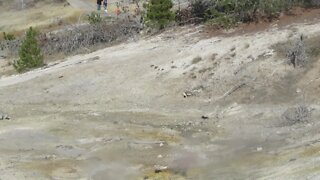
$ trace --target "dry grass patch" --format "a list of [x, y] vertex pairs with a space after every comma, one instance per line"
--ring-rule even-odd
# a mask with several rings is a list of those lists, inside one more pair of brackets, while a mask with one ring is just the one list
[[79, 21], [79, 17], [84, 13], [69, 6], [64, 7], [63, 5], [59, 4], [49, 4], [47, 5], [38, 5], [34, 8], [17, 11], [6, 11], [0, 13], [0, 31], [5, 32], [9, 32], [14, 34], [18, 36], [23, 32], [30, 27], [36, 27], [41, 29], [46, 28], [51, 28], [57, 26], [74, 23]]

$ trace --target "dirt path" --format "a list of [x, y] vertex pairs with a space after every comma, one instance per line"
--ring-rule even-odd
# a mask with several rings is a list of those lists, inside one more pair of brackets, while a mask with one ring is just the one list
[[[66, 61], [41, 70], [35, 70], [22, 75], [0, 78], [0, 110], [11, 116], [11, 120], [0, 120], [0, 179], [180, 179], [280, 179], [319, 179], [319, 138], [319, 94], [313, 89], [320, 86], [320, 82], [316, 81], [320, 65], [318, 60], [308, 69], [308, 73], [298, 71], [285, 63], [285, 59], [279, 57], [271, 46], [277, 43], [296, 38], [302, 33], [310, 37], [320, 33], [320, 22], [310, 24], [297, 24], [280, 29], [275, 26], [264, 31], [236, 36], [222, 37], [200, 38], [201, 27], [180, 27], [157, 36], [125, 43], [89, 54], [71, 57]], [[295, 92], [299, 88], [308, 96], [303, 100], [315, 110], [310, 121], [306, 123], [292, 125], [280, 118], [288, 107], [296, 105], [302, 95]], [[313, 80], [312, 89], [303, 88], [309, 80]], [[183, 93], [191, 95], [184, 99]]]

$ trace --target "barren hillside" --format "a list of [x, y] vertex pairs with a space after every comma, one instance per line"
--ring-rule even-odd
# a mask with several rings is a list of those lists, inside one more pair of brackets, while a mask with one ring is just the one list
[[[311, 39], [319, 39], [320, 22], [316, 20], [308, 23], [299, 22], [287, 25], [272, 24], [264, 30], [247, 33], [226, 33], [216, 36], [208, 36], [202, 26], [189, 26], [172, 29], [156, 36], [132, 39], [125, 43], [84, 55], [78, 55], [56, 63], [24, 74], [0, 78], [0, 110], [2, 111], [0, 125], [0, 179], [319, 179], [319, 113], [320, 63], [317, 51], [317, 42]], [[297, 41], [302, 33], [306, 39], [306, 48], [312, 52], [308, 66], [304, 68], [295, 68], [289, 64], [283, 49], [292, 47], [285, 44], [289, 40]], [[308, 119], [302, 122], [292, 121], [295, 115], [295, 107], [307, 107]]]

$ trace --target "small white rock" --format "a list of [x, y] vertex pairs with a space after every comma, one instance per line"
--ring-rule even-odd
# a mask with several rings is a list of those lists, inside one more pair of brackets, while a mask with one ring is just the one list
[[169, 168], [167, 166], [155, 165], [154, 166], [156, 170], [165, 170]]
[[0, 112], [0, 120], [10, 120], [10, 117], [8, 115], [4, 114], [1, 114]]
[[157, 157], [158, 158], [162, 158], [163, 157], [160, 153]]
[[303, 91], [299, 88], [297, 88], [296, 91], [296, 93], [301, 93]]
[[263, 150], [263, 148], [261, 147], [257, 147], [257, 151], [259, 152]]

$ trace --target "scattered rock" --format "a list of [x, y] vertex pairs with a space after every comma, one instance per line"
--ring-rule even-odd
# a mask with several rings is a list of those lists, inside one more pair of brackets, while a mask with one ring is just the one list
[[215, 61], [215, 60], [218, 55], [217, 53], [213, 53], [211, 56], [211, 60], [214, 61]]
[[204, 119], [209, 119], [209, 117], [204, 115], [202, 115], [201, 118]]
[[44, 156], [44, 159], [47, 160], [52, 160], [57, 158], [57, 156], [55, 155], [48, 155]]
[[59, 64], [59, 62], [54, 62], [56, 63], [50, 63], [43, 67], [42, 69], [46, 69], [54, 66]]
[[155, 171], [153, 172], [158, 173], [159, 173], [164, 171], [168, 169], [168, 167], [166, 166], [157, 165], [153, 166], [155, 167]]
[[100, 116], [100, 114], [96, 112], [93, 112], [89, 114], [92, 116], [96, 116], [96, 117]]
[[296, 91], [296, 93], [301, 93], [303, 91], [299, 88], [297, 88]]
[[264, 149], [261, 147], [257, 147], [256, 151], [257, 149], [257, 153], [258, 152], [262, 151]]
[[86, 59], [89, 61], [95, 61], [100, 59], [100, 56], [95, 56], [91, 58]]
[[248, 55], [250, 56], [246, 57], [252, 61], [256, 60], [255, 59], [252, 55]]
[[65, 76], [61, 75], [58, 77], [60, 79], [64, 77]]
[[90, 57], [92, 58], [85, 59], [76, 63], [76, 64], [80, 64], [89, 62], [98, 60], [101, 58], [98, 56], [94, 56], [96, 57]]
[[264, 52], [263, 56], [265, 57], [269, 57], [274, 55], [274, 50], [272, 49], [270, 50], [269, 50], [265, 52]]
[[186, 98], [193, 95], [194, 94], [190, 91], [187, 91], [183, 93], [183, 97]]
[[297, 159], [293, 158], [289, 160], [289, 162], [296, 161], [296, 160]]
[[200, 62], [201, 60], [202, 62], [202, 58], [199, 56], [198, 56], [194, 58], [193, 59], [191, 63], [194, 64], [196, 64]]
[[57, 145], [56, 148], [58, 149], [62, 149], [69, 150], [73, 149], [73, 146], [67, 145]]
[[0, 120], [10, 120], [11, 118], [6, 114], [4, 114], [0, 113]]

